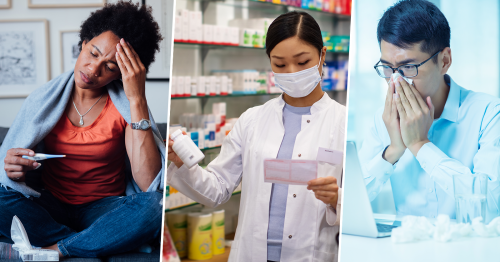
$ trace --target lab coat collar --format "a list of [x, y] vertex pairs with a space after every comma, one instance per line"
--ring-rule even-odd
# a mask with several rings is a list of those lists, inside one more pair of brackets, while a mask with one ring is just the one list
[[[317, 112], [319, 112], [331, 106], [332, 104], [332, 100], [326, 92], [324, 92], [324, 94], [321, 99], [314, 103], [311, 107], [311, 115], [313, 115]], [[283, 94], [282, 93], [278, 99], [277, 109], [282, 112], [283, 108], [286, 104], [283, 98]]]
[[445, 75], [444, 78], [445, 78], [445, 82], [449, 85], [450, 88], [448, 96], [446, 101], [445, 106], [441, 115], [440, 118], [445, 119], [446, 119], [452, 122], [456, 122], [458, 118], [458, 114], [460, 105], [460, 99], [461, 87], [454, 82], [449, 75]]

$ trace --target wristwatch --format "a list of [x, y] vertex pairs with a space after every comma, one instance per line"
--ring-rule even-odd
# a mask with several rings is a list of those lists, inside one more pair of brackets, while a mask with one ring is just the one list
[[131, 128], [133, 129], [140, 130], [144, 130], [142, 131], [148, 130], [151, 126], [151, 121], [146, 119], [141, 119], [140, 121], [135, 123], [131, 123]]

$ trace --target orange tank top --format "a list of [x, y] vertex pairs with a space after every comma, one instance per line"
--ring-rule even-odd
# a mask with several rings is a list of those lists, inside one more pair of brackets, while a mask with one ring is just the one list
[[123, 195], [125, 191], [125, 159], [126, 155], [125, 140], [125, 129], [127, 124], [108, 96], [105, 106], [100, 114], [91, 125], [84, 127], [75, 127], [64, 113], [55, 127], [44, 139], [47, 154], [67, 155], [65, 158], [55, 159], [50, 159], [43, 161], [44, 173], [42, 177], [45, 187], [60, 201], [71, 204], [84, 204], [110, 196], [116, 196]]

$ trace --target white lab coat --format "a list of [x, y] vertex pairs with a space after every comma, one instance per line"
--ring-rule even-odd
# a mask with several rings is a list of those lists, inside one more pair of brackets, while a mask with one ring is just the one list
[[[172, 162], [167, 171], [167, 180], [170, 185], [192, 199], [209, 207], [214, 207], [227, 201], [243, 178], [238, 224], [234, 241], [231, 247], [229, 262], [258, 262], [267, 261], [267, 235], [269, 219], [269, 209], [272, 184], [264, 182], [263, 167], [263, 160], [267, 158], [276, 158], [284, 135], [283, 114], [284, 101], [281, 96], [267, 102], [263, 105], [252, 108], [243, 113], [223, 142], [220, 155], [207, 166], [206, 170], [197, 165], [189, 169], [184, 165], [178, 168]], [[340, 191], [336, 215], [334, 209], [316, 198], [313, 191], [309, 190], [303, 185], [289, 185], [281, 255], [281, 261], [320, 262], [332, 262], [338, 259], [336, 238], [340, 216]], [[292, 159], [316, 160], [319, 147], [344, 151], [346, 109], [333, 100], [326, 94], [311, 107], [311, 115], [302, 116], [301, 130], [296, 137]], [[342, 167], [320, 161], [318, 176], [335, 176], [339, 184], [341, 180]]]

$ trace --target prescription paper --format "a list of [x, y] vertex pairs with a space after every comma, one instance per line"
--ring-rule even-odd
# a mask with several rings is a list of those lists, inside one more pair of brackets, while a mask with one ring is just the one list
[[343, 152], [341, 151], [325, 148], [319, 147], [317, 156], [316, 160], [318, 161], [325, 162], [329, 163], [333, 165], [341, 165], [343, 162]]
[[271, 183], [277, 183], [295, 185], [307, 185], [307, 182], [317, 178], [318, 165], [318, 161], [312, 160], [295, 160], [273, 159], [265, 159], [264, 162], [264, 181]]

